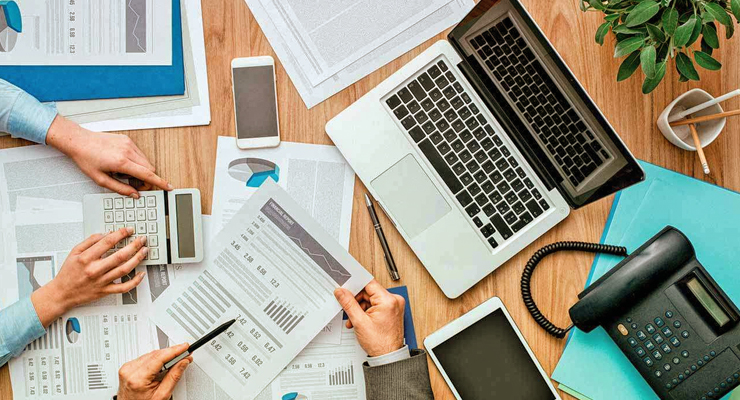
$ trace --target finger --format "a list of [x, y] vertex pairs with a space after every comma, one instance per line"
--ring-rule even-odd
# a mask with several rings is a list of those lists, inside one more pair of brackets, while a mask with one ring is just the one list
[[150, 367], [154, 368], [158, 371], [168, 362], [189, 349], [189, 343], [183, 343], [168, 348], [153, 352], [150, 362]]
[[366, 292], [371, 298], [376, 295], [379, 294], [389, 293], [377, 280], [373, 280], [364, 288], [364, 292]]
[[81, 254], [104, 237], [101, 233], [92, 235], [76, 246], [71, 250], [70, 254]]
[[334, 293], [337, 300], [355, 326], [359, 322], [364, 320], [367, 316], [359, 304], [355, 299], [353, 295], [347, 289], [341, 288], [337, 288]]
[[143, 166], [153, 172], [156, 170], [154, 166], [148, 160], [145, 155], [139, 148], [134, 145], [134, 153], [130, 155], [131, 160], [138, 164]]
[[352, 329], [353, 327], [353, 325], [351, 321], [349, 320], [347, 320], [346, 324], [345, 324], [348, 329]]
[[[148, 247], [140, 247], [129, 260], [117, 266], [113, 266], [112, 269], [108, 270], [103, 277], [103, 282], [107, 283], [111, 283], [118, 279], [119, 279], [128, 274], [138, 266], [146, 257], [149, 251]], [[109, 257], [115, 257], [115, 254]]]
[[162, 399], [169, 399], [177, 384], [182, 378], [185, 371], [191, 362], [192, 361], [186, 358], [177, 363], [173, 368], [171, 368], [161, 382], [157, 390], [158, 393]]
[[107, 251], [111, 249], [119, 242], [134, 233], [134, 229], [130, 227], [128, 228], [122, 228], [107, 235], [89, 248], [83, 254], [91, 256], [94, 261], [102, 257]]
[[[121, 249], [120, 249], [111, 255], [105, 258], [99, 263], [100, 275], [107, 275], [107, 273], [115, 268], [123, 265], [133, 258], [146, 243], [146, 236], [141, 236], [136, 238], [130, 243]], [[107, 281], [109, 282], [121, 277], [116, 277]]]
[[367, 301], [369, 302], [370, 300], [370, 296], [363, 290], [355, 296], [355, 298], [358, 302]]
[[161, 178], [153, 172], [142, 166], [133, 162], [129, 162], [123, 166], [119, 172], [124, 173], [156, 186], [162, 189], [172, 190], [173, 188], [168, 182]]
[[109, 284], [103, 289], [104, 293], [111, 294], [121, 294], [129, 292], [135, 288], [142, 282], [146, 272], [141, 272], [132, 279], [128, 281], [121, 283], [113, 283]]
[[99, 186], [106, 188], [115, 192], [122, 195], [132, 197], [138, 199], [139, 195], [137, 191], [131, 186], [127, 184], [121, 182], [102, 172], [96, 181]]

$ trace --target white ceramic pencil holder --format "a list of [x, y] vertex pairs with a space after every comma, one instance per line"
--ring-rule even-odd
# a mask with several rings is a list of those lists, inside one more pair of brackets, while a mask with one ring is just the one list
[[[702, 89], [693, 89], [680, 96], [668, 105], [659, 117], [657, 123], [660, 130], [667, 139], [676, 146], [687, 151], [697, 151], [688, 125], [674, 127], [670, 126], [670, 117], [700, 104], [714, 99], [714, 97]], [[726, 123], [726, 118], [722, 118], [696, 124], [697, 133], [702, 147], [703, 148], [712, 143], [720, 134]], [[715, 104], [690, 116], [697, 117], [716, 114], [724, 111], [719, 104]]]

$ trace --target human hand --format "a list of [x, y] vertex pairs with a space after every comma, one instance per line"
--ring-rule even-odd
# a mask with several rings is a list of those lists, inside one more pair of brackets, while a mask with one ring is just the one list
[[71, 158], [85, 174], [100, 186], [109, 189], [122, 195], [139, 198], [139, 192], [131, 186], [114, 179], [110, 174], [117, 173], [128, 175], [139, 179], [147, 184], [167, 190], [174, 189], [168, 182], [156, 175], [154, 166], [148, 161], [144, 154], [127, 135], [92, 132], [81, 127], [77, 124], [58, 115], [49, 129], [46, 140], [48, 144], [56, 148]]
[[137, 359], [124, 364], [119, 371], [119, 386], [117, 400], [167, 400], [171, 397], [176, 385], [182, 377], [189, 364], [193, 361], [192, 356], [183, 359], [170, 369], [160, 383], [158, 376], [163, 365], [187, 350], [189, 346], [186, 342], [185, 343], [165, 349], [151, 352]]
[[123, 284], [113, 282], [130, 273], [145, 257], [148, 252], [145, 236], [140, 237], [125, 247], [105, 258], [101, 258], [108, 250], [113, 249], [117, 243], [133, 234], [133, 228], [124, 228], [104, 236], [99, 234], [93, 235], [72, 249], [59, 272], [53, 280], [33, 293], [31, 299], [43, 326], [47, 326], [66, 312], [77, 306], [89, 303], [111, 294], [125, 293], [136, 287], [144, 278], [143, 272]]
[[398, 350], [404, 346], [404, 323], [403, 319], [405, 307], [405, 299], [401, 296], [391, 294], [374, 279], [356, 297], [352, 296], [351, 292], [343, 288], [336, 289], [334, 293], [337, 299], [349, 318], [347, 325], [348, 329], [354, 327], [356, 336], [361, 346], [370, 357], [375, 357], [387, 354]]

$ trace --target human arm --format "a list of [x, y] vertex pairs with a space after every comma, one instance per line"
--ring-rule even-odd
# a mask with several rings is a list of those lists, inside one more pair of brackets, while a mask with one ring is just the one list
[[113, 282], [130, 273], [144, 258], [148, 251], [145, 237], [138, 238], [131, 243], [105, 259], [101, 259], [104, 253], [113, 248], [120, 241], [134, 233], [126, 228], [106, 235], [93, 235], [71, 250], [58, 274], [47, 284], [35, 291], [28, 297], [0, 311], [0, 367], [12, 357], [18, 356], [28, 344], [46, 333], [44, 328], [70, 310], [78, 306], [89, 303], [111, 294], [126, 293], [138, 285], [143, 279], [143, 273], [124, 283]]
[[38, 143], [50, 145], [73, 159], [82, 171], [99, 185], [123, 195], [138, 198], [138, 190], [109, 176], [114, 173], [126, 174], [139, 179], [152, 186], [168, 190], [172, 189], [168, 182], [156, 175], [154, 166], [148, 161], [144, 154], [129, 137], [124, 135], [94, 132], [88, 130], [58, 114], [55, 105], [42, 104], [28, 93], [0, 78], [0, 131]]
[[119, 371], [119, 386], [117, 400], [165, 400], [169, 399], [188, 366], [193, 360], [192, 356], [183, 359], [168, 371], [166, 375], [160, 379], [159, 372], [165, 364], [188, 349], [189, 345], [186, 343], [149, 353], [137, 359], [124, 364]]
[[349, 317], [347, 326], [354, 329], [358, 342], [368, 355], [368, 360], [364, 366], [367, 400], [388, 399], [392, 400], [399, 399], [420, 400], [433, 399], [427, 364], [426, 353], [422, 350], [410, 350], [404, 343], [403, 319], [405, 304], [403, 297], [390, 293], [377, 282], [373, 280], [362, 292], [355, 297], [346, 289], [340, 288], [335, 291], [335, 296]]

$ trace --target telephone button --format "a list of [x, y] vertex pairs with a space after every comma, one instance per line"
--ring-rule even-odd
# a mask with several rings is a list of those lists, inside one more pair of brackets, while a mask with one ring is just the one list
[[705, 362], [708, 362], [710, 359], [710, 357], [706, 355], [703, 357], [703, 358]]
[[699, 361], [698, 359], [697, 365], [701, 367], [702, 366], [704, 365], [704, 361], [700, 359]]
[[646, 349], [650, 351], [654, 349], [655, 347], [654, 343], [651, 341], [649, 340], [645, 342], [645, 345]]
[[714, 351], [710, 351], [710, 356], [714, 357], [715, 355], [716, 357], [716, 352]]
[[740, 374], [736, 373], [734, 375], [733, 373], [733, 377], [736, 379], [739, 379], [740, 378]]
[[649, 357], [645, 357], [643, 360], [646, 366], [651, 367], [653, 364], [653, 360]]
[[671, 369], [672, 368], [670, 364], [665, 364], [663, 367], [664, 370], [666, 371], [670, 371]]
[[688, 358], [689, 354], [690, 353], [686, 350], [685, 350], [681, 352], [681, 354], [684, 358]]
[[671, 311], [666, 311], [665, 315], [667, 319], [668, 318], [672, 318], [673, 316], [673, 312]]
[[636, 350], [635, 350], [638, 356], [641, 357], [645, 356], [646, 352], [645, 351], [642, 347], [637, 347]]
[[622, 324], [619, 324], [617, 327], [619, 332], [624, 336], [626, 336], [628, 335], [628, 331], [626, 327]]
[[631, 337], [629, 339], [628, 337], [628, 342], [632, 348], [633, 347], [634, 347], [638, 345], [638, 344], [637, 340]]
[[661, 348], [662, 349], [665, 354], [666, 352], [666, 354], [671, 352], [671, 347], [666, 343], [662, 345]]
[[664, 327], [662, 330], [662, 332], [666, 337], [667, 338], [671, 336], [672, 336], [672, 332], [669, 327]]
[[679, 320], [675, 320], [673, 323], [673, 325], [676, 329], [680, 328], [682, 324], [681, 323]]
[[652, 334], [651, 335], [655, 333], [656, 329], [652, 324], [647, 324], [645, 328], [648, 334]]
[[654, 375], [659, 378], [662, 376], [662, 371], [658, 370], [656, 370], [655, 372], [654, 370]]
[[652, 354], [652, 355], [656, 360], [660, 360], [662, 359], [662, 355], [659, 350], [655, 350]]
[[689, 332], [685, 330], [686, 331], [681, 332], [681, 336], [684, 338], [688, 338], [689, 336]]
[[662, 336], [659, 334], [655, 334], [653, 337], [657, 344], [661, 344], [664, 340]]
[[638, 331], [636, 334], [636, 335], [641, 341], [645, 341], [647, 339], [647, 335], [642, 331]]
[[685, 379], [685, 376], [683, 374], [679, 374], [678, 377], [679, 380], [681, 381]]
[[631, 323], [633, 322], [632, 318], [628, 317], [627, 319], [626, 317], [626, 321], [627, 323]]
[[697, 365], [692, 365], [691, 368], [692, 371], [697, 371], [698, 369]]
[[674, 336], [669, 339], [670, 343], [675, 347], [679, 347], [680, 345], [680, 341]]
[[674, 364], [678, 364], [680, 363], [680, 359], [678, 357], [674, 357], [672, 361]]
[[631, 326], [632, 329], [634, 330], [638, 329], [638, 325], [636, 323], [632, 323]]
[[664, 325], [664, 321], [659, 317], [654, 319], [655, 324], [659, 327], [662, 327]]

